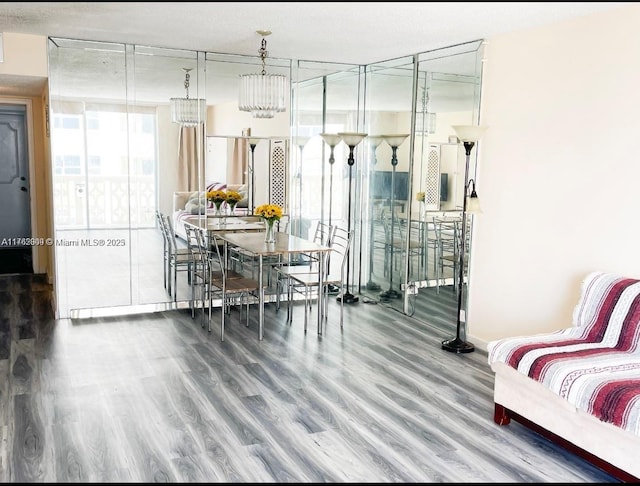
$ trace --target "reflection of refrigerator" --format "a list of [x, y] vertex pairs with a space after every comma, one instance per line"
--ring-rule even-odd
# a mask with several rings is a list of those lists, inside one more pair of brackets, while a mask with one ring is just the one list
[[430, 143], [428, 147], [425, 189], [425, 210], [450, 210], [462, 205], [462, 191], [464, 172], [464, 167], [460, 168], [459, 148], [458, 144], [442, 143]]

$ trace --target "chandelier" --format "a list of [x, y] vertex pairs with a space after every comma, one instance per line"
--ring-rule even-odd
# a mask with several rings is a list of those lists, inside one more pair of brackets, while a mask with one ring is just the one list
[[196, 126], [204, 121], [206, 114], [206, 104], [205, 99], [195, 99], [189, 98], [189, 90], [190, 68], [182, 68], [185, 72], [185, 78], [184, 85], [186, 92], [186, 98], [170, 98], [171, 121], [185, 126]]
[[268, 52], [266, 48], [266, 41], [265, 37], [271, 34], [271, 31], [261, 30], [257, 31], [257, 33], [262, 36], [261, 48], [258, 50], [262, 64], [262, 71], [258, 74], [246, 74], [240, 76], [239, 110], [243, 111], [250, 112], [253, 118], [273, 118], [276, 112], [284, 112], [286, 108], [286, 101], [288, 94], [288, 88], [287, 79], [284, 75], [266, 74], [265, 62]]

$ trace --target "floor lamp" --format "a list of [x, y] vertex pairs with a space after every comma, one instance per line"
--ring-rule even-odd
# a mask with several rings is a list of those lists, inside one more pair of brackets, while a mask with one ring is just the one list
[[[354, 148], [368, 135], [364, 133], [353, 133], [343, 132], [338, 134], [346, 145], [349, 147], [349, 155], [347, 161], [349, 168], [348, 210], [347, 221], [349, 235], [351, 232], [351, 209], [352, 177], [352, 170], [355, 162], [354, 155]], [[343, 295], [337, 297], [337, 301], [346, 304], [358, 303], [359, 299], [349, 292], [350, 265], [350, 259], [351, 251], [347, 255], [347, 259], [346, 290], [341, 294]]]
[[299, 148], [300, 154], [298, 177], [298, 207], [299, 215], [297, 221], [297, 236], [303, 237], [301, 229], [302, 229], [302, 171], [303, 151], [306, 145], [311, 138], [307, 136], [297, 136], [293, 138], [294, 144]]
[[[366, 285], [366, 290], [376, 291], [380, 290], [380, 286], [372, 280], [374, 254], [373, 256], [374, 246], [373, 242], [374, 238], [374, 227], [373, 220], [374, 210], [372, 197], [370, 197], [370, 215], [369, 219], [370, 229], [370, 242], [369, 265], [369, 279]], [[372, 153], [372, 165], [370, 174], [370, 194], [373, 195], [375, 180], [375, 167], [377, 163], [376, 151], [378, 147], [384, 139], [382, 136], [370, 136], [366, 139], [369, 143]]]
[[[462, 297], [463, 291], [466, 244], [466, 224], [467, 212], [477, 212], [478, 204], [477, 194], [475, 190], [475, 181], [469, 181], [469, 167], [471, 150], [486, 129], [486, 127], [469, 125], [471, 126], [452, 126], [459, 140], [463, 142], [466, 154], [464, 182], [464, 191], [461, 226], [461, 234], [458, 253], [458, 271], [457, 308], [456, 337], [448, 340], [442, 341], [442, 349], [452, 352], [459, 353], [468, 353], [474, 351], [474, 345], [466, 341], [466, 329], [463, 329], [463, 324], [461, 316], [462, 312]], [[470, 196], [466, 196], [471, 182], [473, 182], [473, 190]], [[468, 203], [468, 198], [473, 200]], [[466, 325], [466, 314], [465, 316], [465, 327]]]
[[334, 149], [343, 138], [338, 134], [320, 133], [320, 135], [324, 141], [330, 148], [329, 165], [330, 163], [329, 180], [329, 193], [328, 216], [328, 224], [331, 225], [332, 223], [332, 198], [333, 190], [332, 192], [333, 178], [333, 165], [335, 161], [334, 153]]
[[253, 138], [249, 138], [249, 145], [251, 152], [251, 161], [249, 169], [249, 182], [250, 186], [248, 206], [249, 206], [249, 214], [253, 214], [255, 207], [255, 174], [254, 170], [255, 166], [255, 149], [260, 139]]
[[[342, 139], [338, 134], [320, 133], [320, 135], [324, 141], [330, 148], [329, 164], [330, 168], [329, 173], [329, 193], [328, 216], [328, 223], [330, 227], [332, 224], [332, 198], [333, 190], [332, 192], [333, 180], [333, 164], [335, 163], [334, 150], [337, 145]], [[329, 283], [328, 290], [330, 294], [338, 293], [339, 287]]]
[[394, 235], [395, 227], [395, 213], [394, 209], [395, 203], [395, 177], [396, 167], [398, 163], [397, 154], [397, 149], [409, 136], [409, 134], [403, 134], [399, 135], [382, 135], [383, 139], [392, 147], [392, 155], [391, 162], [392, 166], [391, 189], [390, 203], [391, 217], [391, 229], [388, 242], [390, 255], [389, 262], [389, 286], [388, 290], [381, 293], [379, 297], [383, 300], [387, 300], [395, 298], [399, 298], [401, 294], [393, 288], [393, 272], [394, 252], [395, 240]]

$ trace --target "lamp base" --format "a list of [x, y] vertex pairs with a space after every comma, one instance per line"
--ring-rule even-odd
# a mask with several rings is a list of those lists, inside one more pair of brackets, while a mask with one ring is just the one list
[[337, 302], [342, 302], [345, 304], [351, 304], [359, 302], [359, 298], [348, 292], [346, 292], [336, 298]]
[[463, 341], [456, 337], [456, 338], [449, 340], [442, 341], [442, 349], [450, 352], [461, 353], [468, 353], [473, 352], [475, 348], [473, 344], [468, 342]]
[[403, 295], [397, 291], [393, 289], [387, 289], [389, 290], [383, 292], [379, 294], [380, 299], [387, 300], [395, 299], [399, 298]]
[[369, 290], [375, 291], [380, 290], [381, 286], [376, 283], [372, 281], [369, 281], [366, 285], [366, 289]]
[[328, 287], [328, 291], [329, 295], [335, 295], [339, 293], [340, 291], [340, 287], [336, 285], [332, 284], [330, 284], [326, 287]]

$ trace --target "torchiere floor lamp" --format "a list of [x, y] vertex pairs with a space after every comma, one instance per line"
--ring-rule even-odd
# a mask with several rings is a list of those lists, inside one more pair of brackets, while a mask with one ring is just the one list
[[298, 209], [299, 213], [297, 221], [297, 236], [306, 237], [306, 235], [302, 235], [302, 186], [303, 188], [302, 177], [303, 151], [306, 145], [311, 138], [307, 136], [296, 136], [293, 140], [294, 144], [299, 148], [300, 152], [299, 166], [298, 177]]
[[255, 149], [260, 139], [254, 138], [249, 138], [249, 145], [251, 152], [251, 161], [249, 169], [249, 183], [250, 187], [248, 204], [249, 208], [249, 214], [253, 214], [255, 207], [255, 171], [254, 173], [255, 165]]
[[320, 133], [320, 135], [324, 141], [330, 148], [329, 165], [330, 163], [329, 180], [329, 193], [328, 216], [328, 224], [331, 225], [332, 223], [332, 198], [333, 190], [332, 192], [333, 180], [333, 165], [335, 161], [334, 152], [335, 147], [339, 144], [342, 138], [339, 134]]
[[370, 229], [370, 242], [369, 265], [369, 278], [366, 287], [367, 290], [376, 291], [380, 290], [380, 286], [372, 280], [374, 253], [374, 214], [373, 195], [375, 180], [375, 167], [377, 163], [376, 151], [378, 147], [384, 139], [382, 136], [369, 136], [367, 140], [370, 146], [372, 153], [372, 163], [369, 188], [370, 186], [370, 215], [369, 219]]
[[396, 167], [398, 163], [397, 154], [397, 149], [409, 136], [409, 134], [401, 134], [397, 135], [383, 135], [384, 140], [392, 147], [392, 155], [391, 162], [392, 166], [391, 189], [390, 206], [391, 216], [390, 233], [388, 242], [390, 258], [389, 259], [389, 286], [388, 290], [381, 293], [379, 297], [383, 300], [389, 300], [394, 298], [398, 298], [402, 295], [393, 288], [394, 257], [395, 235], [395, 177]]
[[[348, 210], [347, 219], [348, 228], [347, 229], [350, 235], [351, 229], [351, 211], [352, 177], [352, 170], [355, 162], [354, 153], [354, 148], [368, 135], [365, 133], [353, 133], [343, 132], [338, 134], [349, 148], [349, 155], [347, 161], [349, 168]], [[346, 304], [351, 304], [359, 302], [359, 298], [350, 293], [349, 281], [350, 279], [350, 258], [351, 252], [349, 252], [347, 256], [346, 290], [341, 295], [337, 297], [337, 301]]]
[[[452, 352], [459, 353], [468, 353], [474, 351], [474, 345], [466, 341], [466, 312], [465, 315], [465, 323], [462, 322], [462, 300], [464, 281], [464, 276], [466, 245], [466, 224], [467, 212], [471, 212], [471, 209], [477, 210], [478, 204], [478, 200], [474, 180], [472, 193], [469, 197], [467, 194], [470, 183], [469, 178], [469, 168], [471, 149], [487, 128], [483, 126], [452, 126], [459, 140], [463, 142], [466, 154], [464, 185], [464, 191], [461, 226], [458, 255], [458, 281], [456, 337], [448, 340], [442, 341], [442, 349]], [[468, 209], [468, 198], [474, 198], [470, 203]]]
[[[333, 166], [335, 162], [334, 151], [335, 147], [339, 144], [342, 139], [338, 134], [320, 133], [320, 135], [324, 141], [330, 147], [329, 166], [330, 164], [329, 177], [329, 192], [328, 215], [328, 223], [330, 227], [332, 224], [332, 201], [333, 189], [332, 191], [333, 183]], [[339, 292], [339, 287], [329, 283], [328, 288], [329, 294], [335, 294]]]

